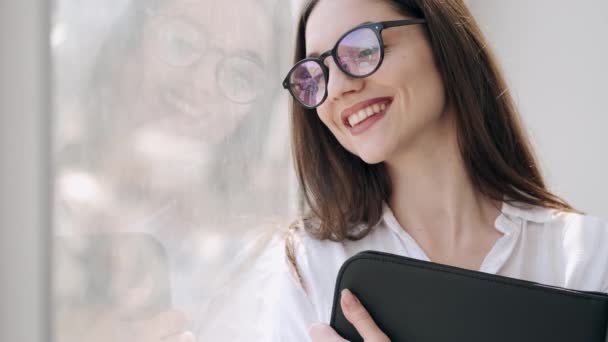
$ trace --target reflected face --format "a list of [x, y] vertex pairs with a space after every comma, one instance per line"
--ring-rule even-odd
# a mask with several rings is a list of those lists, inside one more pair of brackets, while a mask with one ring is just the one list
[[232, 132], [257, 101], [261, 101], [269, 83], [267, 74], [272, 44], [271, 26], [268, 14], [256, 0], [221, 1], [201, 0], [171, 0], [157, 12], [149, 15], [144, 29], [142, 63], [141, 67], [143, 72], [140, 110], [145, 118], [162, 129], [168, 128], [178, 135], [188, 136], [209, 143], [217, 143]]
[[[382, 34], [385, 46], [385, 55], [381, 66], [374, 74], [365, 78], [351, 78], [339, 70], [331, 57], [325, 60], [329, 72], [327, 100], [316, 109], [319, 117], [346, 149], [370, 164], [388, 161], [420, 143], [425, 133], [431, 131], [441, 119], [445, 110], [445, 99], [443, 82], [435, 63], [431, 47], [423, 24], [385, 29]], [[311, 14], [305, 32], [306, 54], [321, 53], [331, 49], [342, 34], [364, 22], [373, 22], [408, 19], [393, 10], [386, 1], [370, 0], [321, 0]]]

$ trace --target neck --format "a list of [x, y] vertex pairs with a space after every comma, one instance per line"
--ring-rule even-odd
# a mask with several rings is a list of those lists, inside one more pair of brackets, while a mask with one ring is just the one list
[[474, 239], [484, 232], [495, 231], [494, 222], [499, 212], [500, 204], [488, 199], [475, 189], [468, 174], [461, 156], [451, 115], [445, 115], [434, 128], [428, 130], [407, 150], [386, 161], [386, 165], [392, 185], [392, 194], [388, 203], [401, 226], [419, 241], [425, 241], [443, 250], [454, 251], [474, 243]]

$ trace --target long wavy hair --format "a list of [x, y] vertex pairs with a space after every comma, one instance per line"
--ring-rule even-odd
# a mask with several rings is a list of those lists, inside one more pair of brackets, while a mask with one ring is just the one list
[[[454, 104], [458, 146], [468, 174], [476, 190], [491, 199], [569, 211], [575, 211], [568, 203], [548, 190], [502, 73], [477, 23], [462, 0], [384, 0], [402, 15], [427, 19], [426, 29], [438, 68], [443, 79], [448, 101]], [[381, 218], [383, 201], [387, 201], [391, 194], [391, 183], [384, 163], [370, 165], [343, 148], [327, 127], [323, 124], [314, 109], [307, 109], [291, 100], [291, 127], [293, 156], [300, 189], [308, 209], [302, 219], [291, 225], [293, 230], [303, 227], [315, 238], [335, 241], [358, 240], [367, 235]], [[311, 0], [303, 9], [297, 29], [294, 62], [305, 58], [305, 31], [308, 19], [319, 0]], [[292, 233], [286, 244], [288, 257], [295, 267]], [[312, 219], [316, 224], [305, 224]]]

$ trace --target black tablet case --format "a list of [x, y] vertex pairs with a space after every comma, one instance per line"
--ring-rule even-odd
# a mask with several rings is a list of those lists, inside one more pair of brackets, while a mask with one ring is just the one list
[[583, 292], [444, 265], [376, 251], [366, 251], [357, 254], [344, 262], [337, 276], [330, 325], [342, 336], [351, 342], [362, 341], [361, 337], [343, 315], [340, 304], [341, 289], [349, 288], [359, 299], [379, 326], [393, 342], [436, 342], [440, 341], [495, 342], [537, 342], [541, 341], [564, 342], [608, 342], [608, 294], [597, 292]]

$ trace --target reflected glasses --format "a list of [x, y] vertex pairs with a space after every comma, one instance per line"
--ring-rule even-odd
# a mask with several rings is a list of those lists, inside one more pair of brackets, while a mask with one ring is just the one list
[[152, 26], [152, 47], [160, 60], [170, 67], [181, 68], [191, 67], [201, 60], [205, 54], [219, 55], [219, 60], [216, 64], [215, 77], [216, 85], [224, 97], [233, 103], [242, 104], [248, 104], [253, 102], [263, 93], [266, 77], [266, 71], [261, 56], [253, 50], [240, 50], [228, 56], [220, 47], [211, 46], [211, 37], [198, 27], [181, 19], [156, 15], [156, 25]]
[[384, 57], [384, 45], [381, 34], [384, 29], [401, 26], [426, 23], [425, 19], [410, 19], [404, 20], [388, 21], [364, 24], [356, 27], [342, 35], [332, 49], [323, 53], [318, 57], [312, 57], [304, 59], [298, 62], [291, 68], [283, 82], [283, 87], [288, 90], [295, 99], [306, 108], [315, 108], [322, 104], [327, 97], [327, 89], [329, 70], [323, 61], [330, 55], [340, 70], [352, 78], [362, 78], [370, 76], [379, 69]]

